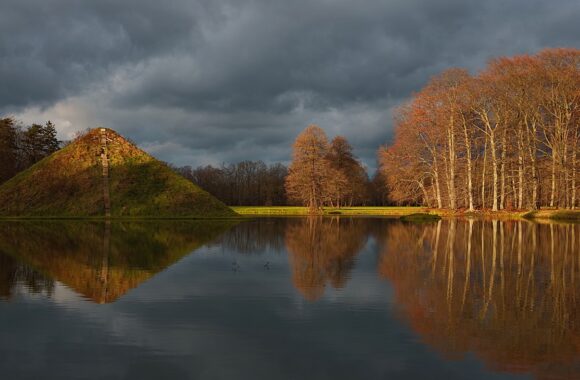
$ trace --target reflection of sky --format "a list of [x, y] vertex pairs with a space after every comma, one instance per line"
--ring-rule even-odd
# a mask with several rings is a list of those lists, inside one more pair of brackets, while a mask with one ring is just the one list
[[[356, 264], [344, 289], [327, 288], [323, 297], [314, 303], [308, 302], [294, 289], [286, 251], [268, 251], [260, 255], [243, 255], [218, 245], [202, 248], [128, 293], [114, 303], [101, 305], [86, 301], [58, 282], [52, 298], [29, 294], [20, 288], [11, 302], [0, 302], [0, 375], [4, 378], [56, 379], [71, 378], [146, 379], [163, 377], [169, 379], [197, 378], [220, 379], [247, 378], [319, 379], [434, 378], [453, 379], [458, 378], [485, 379], [494, 377], [474, 358], [451, 362], [443, 361], [439, 355], [422, 345], [403, 323], [395, 317], [392, 293], [389, 283], [378, 278], [376, 267], [378, 247], [372, 238], [357, 257]], [[239, 271], [233, 272], [233, 261], [239, 265]], [[268, 261], [270, 269], [263, 267]]]

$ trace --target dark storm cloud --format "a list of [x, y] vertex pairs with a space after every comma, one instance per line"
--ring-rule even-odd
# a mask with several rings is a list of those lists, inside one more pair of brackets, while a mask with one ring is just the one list
[[372, 167], [376, 148], [387, 140], [391, 131], [391, 109], [421, 87], [431, 75], [451, 66], [463, 66], [475, 72], [493, 56], [535, 52], [543, 47], [580, 46], [580, 4], [575, 0], [540, 1], [536, 0], [501, 1], [429, 0], [380, 1], [302, 0], [257, 0], [253, 1], [213, 0], [141, 1], [3, 0], [0, 17], [0, 111], [14, 113], [25, 120], [44, 117], [59, 121], [65, 134], [99, 124], [118, 129], [162, 158], [182, 165], [246, 159], [288, 160], [291, 140], [309, 123], [319, 123], [330, 135], [345, 134], [365, 161]]

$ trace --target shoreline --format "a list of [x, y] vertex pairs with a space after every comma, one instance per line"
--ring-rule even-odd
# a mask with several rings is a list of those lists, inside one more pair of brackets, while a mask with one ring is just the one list
[[[464, 210], [436, 209], [424, 207], [394, 207], [390, 206], [376, 207], [345, 207], [341, 208], [329, 207], [324, 207], [323, 212], [314, 216], [328, 217], [337, 216], [364, 217], [380, 217], [397, 219], [410, 216], [430, 215], [445, 218], [470, 218], [518, 220], [542, 220], [572, 222], [580, 222], [580, 210], [558, 209], [524, 210], [511, 211], [501, 210], [496, 212], [489, 210], [478, 210], [471, 212]], [[307, 207], [299, 206], [232, 206], [231, 209], [238, 215], [201, 217], [185, 216], [113, 216], [109, 217], [101, 216], [8, 216], [0, 216], [0, 221], [68, 220], [101, 221], [153, 221], [172, 220], [195, 221], [238, 221], [251, 218], [262, 217], [305, 217], [310, 215]]]
[[[436, 209], [424, 207], [393, 207], [389, 206], [379, 207], [363, 207], [347, 207], [341, 208], [327, 207], [323, 208], [323, 213], [316, 215], [323, 216], [364, 216], [387, 217], [397, 218], [407, 216], [414, 214], [425, 214], [436, 215], [442, 217], [467, 217], [503, 219], [550, 220], [573, 221], [580, 221], [580, 210], [558, 209], [524, 210], [510, 211], [502, 210], [498, 211], [484, 210], [478, 210], [471, 212], [464, 210]], [[299, 206], [232, 206], [232, 209], [241, 216], [254, 217], [297, 216], [308, 216], [308, 208]]]

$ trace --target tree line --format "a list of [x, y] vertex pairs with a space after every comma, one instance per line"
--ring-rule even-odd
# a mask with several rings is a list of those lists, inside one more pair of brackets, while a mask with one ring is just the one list
[[389, 202], [383, 175], [379, 171], [370, 181], [365, 167], [353, 153], [352, 147], [344, 137], [338, 135], [329, 143], [324, 131], [318, 126], [310, 125], [298, 137], [294, 145], [294, 159], [289, 168], [280, 163], [268, 165], [261, 161], [245, 161], [216, 167], [211, 165], [195, 167], [187, 166], [174, 168], [178, 173], [212, 194], [228, 205], [263, 206], [306, 205], [314, 209], [324, 206], [385, 205]]
[[[294, 141], [291, 165], [267, 164], [261, 161], [247, 161], [219, 166], [179, 167], [176, 171], [229, 205], [306, 205], [314, 212], [325, 206], [337, 207], [367, 205], [423, 205], [429, 207], [472, 210], [535, 209], [542, 207], [577, 208], [580, 202], [580, 49], [547, 49], [537, 54], [493, 59], [479, 74], [471, 75], [465, 69], [453, 68], [433, 77], [430, 82], [395, 112], [395, 132], [392, 144], [380, 148], [378, 153], [379, 169], [371, 179], [346, 138], [337, 135], [330, 142], [323, 129], [315, 125], [308, 126]], [[0, 183], [57, 150], [61, 144], [56, 138], [56, 130], [51, 122], [24, 127], [11, 118], [2, 118], [0, 122]]]
[[261, 161], [243, 161], [235, 164], [222, 164], [219, 168], [210, 165], [193, 168], [190, 165], [174, 169], [180, 174], [210, 193], [228, 205], [264, 206], [279, 205], [287, 205], [287, 199], [284, 189], [284, 180], [287, 174], [287, 167], [279, 163], [268, 165]]
[[6, 181], [18, 173], [56, 151], [60, 148], [61, 143], [57, 138], [57, 132], [53, 123], [49, 121], [43, 125], [39, 124], [33, 124], [29, 126], [24, 126], [11, 117], [0, 118], [0, 184]]
[[536, 209], [544, 206], [566, 208], [577, 208], [580, 180], [580, 49], [547, 49], [537, 54], [493, 59], [480, 74], [473, 76], [463, 69], [450, 69], [436, 76], [407, 103], [396, 111], [394, 142], [379, 151], [380, 169], [386, 179], [390, 198], [399, 204], [417, 204], [440, 208], [461, 209]]
[[[298, 194], [301, 190], [294, 181], [301, 175], [296, 169], [298, 164], [291, 166], [292, 174], [289, 178], [289, 168], [281, 163], [266, 164], [262, 161], [247, 161], [217, 166], [207, 165], [194, 168], [190, 166], [176, 167], [170, 165], [175, 171], [215, 196], [228, 205], [267, 206], [301, 205], [303, 200]], [[338, 136], [329, 144], [323, 131], [319, 127], [310, 126], [297, 139], [307, 140], [314, 130], [323, 135], [323, 149], [319, 151], [321, 161], [316, 164], [322, 164], [325, 171], [322, 179], [324, 184], [324, 198], [320, 205], [344, 206], [349, 205], [373, 204], [382, 205], [388, 203], [383, 177], [380, 173], [369, 181], [366, 170], [352, 152], [352, 148], [344, 137]], [[43, 125], [37, 124], [26, 126], [10, 117], [0, 119], [0, 183], [5, 182], [21, 171], [26, 169], [66, 144], [58, 140], [55, 125], [49, 121]]]

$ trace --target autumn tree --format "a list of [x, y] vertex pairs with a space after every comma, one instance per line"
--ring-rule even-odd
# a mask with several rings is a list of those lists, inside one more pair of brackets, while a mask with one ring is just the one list
[[329, 146], [326, 134], [321, 128], [315, 125], [310, 125], [297, 137], [293, 146], [293, 160], [289, 168], [288, 174], [285, 184], [287, 193], [290, 199], [304, 204], [309, 208], [311, 213], [316, 213], [323, 204], [325, 193], [326, 181], [328, 177], [328, 162], [326, 158], [329, 151]]
[[494, 211], [510, 208], [523, 209], [535, 209], [541, 206], [560, 207], [573, 209], [578, 206], [580, 123], [580, 49], [547, 49], [537, 54], [494, 59], [478, 75], [470, 76], [465, 70], [451, 69], [437, 75], [407, 103], [400, 107], [395, 114], [395, 136], [392, 144], [379, 150], [380, 169], [387, 182], [391, 198], [396, 203], [415, 203], [442, 208], [475, 210], [490, 208]]
[[[549, 206], [574, 207], [576, 202], [571, 203], [571, 196], [576, 190], [577, 157], [579, 148], [578, 139], [580, 124], [580, 49], [550, 49], [540, 53], [537, 58], [541, 66], [540, 83], [544, 90], [540, 105], [544, 117], [540, 119], [543, 138], [543, 143], [547, 146], [550, 163], [550, 191]], [[574, 183], [574, 191], [570, 188]]]
[[368, 177], [366, 171], [358, 159], [354, 155], [352, 147], [344, 136], [336, 136], [331, 142], [327, 157], [329, 169], [329, 197], [331, 205], [336, 205], [337, 207], [363, 203], [368, 197]]

